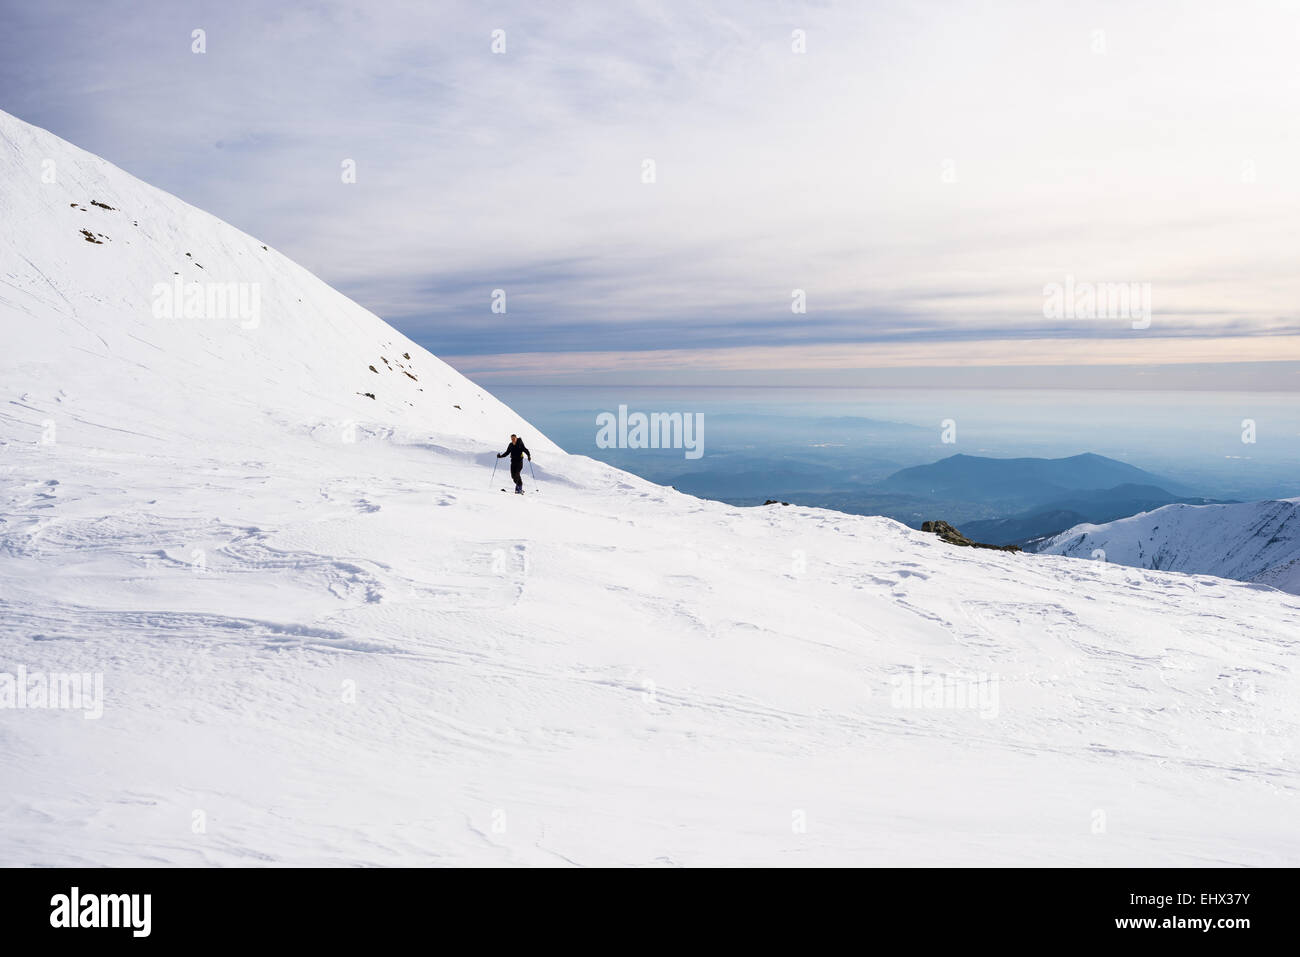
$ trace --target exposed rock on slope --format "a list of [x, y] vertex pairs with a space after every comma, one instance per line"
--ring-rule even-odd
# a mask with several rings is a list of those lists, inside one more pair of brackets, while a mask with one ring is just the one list
[[965, 536], [957, 529], [947, 522], [941, 521], [927, 521], [922, 523], [921, 531], [936, 533], [941, 540], [954, 545], [1012, 552], [1018, 552], [1022, 550], [1014, 545], [997, 545], [975, 542]]

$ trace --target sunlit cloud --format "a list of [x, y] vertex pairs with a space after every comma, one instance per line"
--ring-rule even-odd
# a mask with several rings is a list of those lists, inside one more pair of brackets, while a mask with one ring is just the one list
[[561, 353], [542, 352], [505, 355], [451, 356], [446, 358], [463, 371], [480, 377], [519, 376], [531, 379], [576, 375], [585, 372], [675, 372], [694, 369], [726, 371], [749, 370], [804, 370], [881, 369], [919, 367], [1095, 365], [1154, 365], [1222, 362], [1225, 350], [1232, 350], [1241, 362], [1300, 362], [1300, 337], [1260, 337], [1245, 339], [1136, 339], [1125, 342], [1069, 339], [922, 343], [884, 343], [769, 347], [755, 346], [726, 349], [655, 350]]
[[[834, 354], [842, 362], [932, 364], [946, 352], [1018, 363], [1017, 356], [1070, 353], [1075, 362], [1110, 362], [1131, 350], [1177, 363], [1197, 349], [1219, 361], [1254, 361], [1268, 341], [1277, 359], [1300, 329], [1300, 195], [1293, 43], [1300, 17], [1295, 3], [1143, 4], [1002, 5], [666, 3], [608, 4], [235, 3], [196, 8], [156, 2], [50, 3], [8, 9], [0, 41], [0, 104], [261, 237], [429, 346], [486, 371], [528, 367], [543, 352], [568, 365], [654, 362], [795, 364]], [[1081, 283], [1139, 283], [1150, 289], [1152, 320], [1146, 329], [1044, 315], [1044, 289], [1069, 277]], [[205, 29], [207, 53], [191, 53], [191, 30]], [[356, 183], [341, 182], [343, 161], [355, 162]], [[492, 312], [494, 290], [505, 292], [507, 312]], [[493, 53], [492, 31], [504, 30], [505, 52]]]

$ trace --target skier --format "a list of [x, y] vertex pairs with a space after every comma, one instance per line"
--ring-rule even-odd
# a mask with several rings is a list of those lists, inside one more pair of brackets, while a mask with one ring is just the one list
[[523, 456], [527, 455], [531, 464], [531, 453], [524, 444], [522, 439], [512, 433], [506, 450], [498, 455], [498, 459], [509, 455], [511, 460], [511, 476], [515, 484], [515, 494], [523, 494], [522, 475]]

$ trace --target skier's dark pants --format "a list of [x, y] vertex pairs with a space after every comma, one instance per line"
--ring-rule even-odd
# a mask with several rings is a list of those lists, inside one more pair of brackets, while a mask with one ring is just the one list
[[521, 475], [522, 467], [522, 459], [512, 462], [510, 472], [513, 480], [517, 489], [522, 488], [522, 479]]

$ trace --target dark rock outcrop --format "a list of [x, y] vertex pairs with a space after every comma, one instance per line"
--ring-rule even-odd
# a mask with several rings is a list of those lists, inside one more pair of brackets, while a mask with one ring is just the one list
[[1016, 552], [1022, 551], [1019, 547], [1014, 545], [995, 545], [973, 541], [965, 536], [957, 529], [947, 522], [941, 521], [924, 521], [921, 527], [922, 532], [931, 532], [937, 535], [943, 541], [960, 546]]

